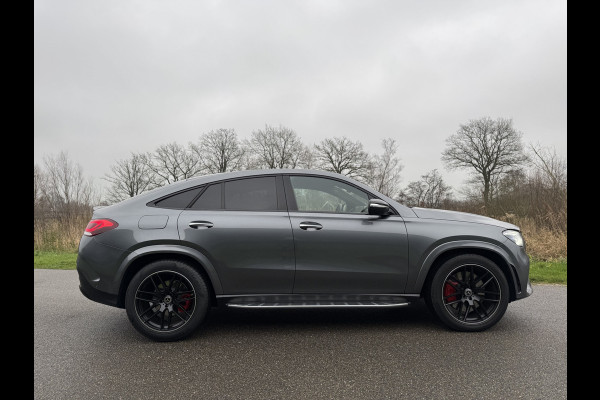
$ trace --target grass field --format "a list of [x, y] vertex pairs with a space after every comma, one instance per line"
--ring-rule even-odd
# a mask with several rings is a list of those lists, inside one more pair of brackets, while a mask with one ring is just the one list
[[34, 268], [38, 269], [56, 269], [71, 270], [76, 268], [77, 253], [70, 252], [50, 251], [34, 251]]
[[562, 260], [552, 261], [539, 261], [531, 260], [530, 267], [530, 281], [533, 283], [550, 283], [567, 284], [567, 259]]
[[[532, 283], [550, 283], [567, 284], [567, 259], [555, 261], [539, 261], [531, 260], [530, 271], [530, 279]], [[77, 254], [72, 252], [48, 251], [34, 251], [34, 268], [45, 269], [56, 269], [71, 270], [76, 268], [76, 262]]]

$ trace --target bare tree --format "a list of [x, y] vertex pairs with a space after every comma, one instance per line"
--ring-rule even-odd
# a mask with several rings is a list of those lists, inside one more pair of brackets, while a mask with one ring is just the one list
[[43, 171], [38, 165], [34, 163], [34, 208], [42, 201], [43, 194], [46, 190], [46, 177]]
[[401, 180], [400, 174], [403, 167], [400, 162], [400, 158], [396, 156], [397, 152], [398, 146], [394, 138], [386, 138], [382, 140], [383, 154], [373, 156], [369, 165], [366, 183], [381, 193], [393, 198], [399, 193], [399, 184]]
[[490, 201], [494, 182], [502, 175], [514, 168], [520, 166], [527, 161], [527, 157], [523, 152], [522, 133], [513, 128], [511, 119], [500, 118], [493, 120], [487, 116], [476, 120], [471, 120], [466, 124], [461, 124], [457, 132], [446, 139], [447, 147], [442, 154], [442, 160], [449, 169], [463, 168], [470, 169], [482, 188], [482, 196], [486, 210]]
[[302, 142], [296, 132], [289, 128], [283, 126], [273, 127], [265, 124], [265, 129], [253, 131], [251, 138], [246, 144], [251, 154], [248, 160], [248, 168], [254, 168], [277, 169], [288, 168], [296, 168], [299, 164], [300, 157], [304, 147]]
[[54, 210], [69, 213], [78, 211], [83, 207], [88, 207], [92, 205], [91, 203], [97, 200], [93, 184], [93, 180], [84, 178], [82, 166], [69, 159], [68, 154], [63, 151], [56, 155], [45, 156], [44, 160], [46, 183], [44, 190], [44, 195], [51, 204]]
[[34, 163], [34, 219], [42, 219], [49, 215], [51, 211], [51, 207], [50, 200], [48, 197], [48, 192], [47, 175], [39, 165]]
[[92, 205], [98, 205], [101, 200], [101, 193], [95, 188], [93, 178], [84, 176], [82, 166], [70, 159], [67, 153], [63, 151], [58, 154], [44, 156], [42, 165], [34, 165], [34, 249], [76, 251], [83, 230], [89, 221], [92, 214]]
[[200, 136], [199, 144], [193, 148], [200, 159], [202, 169], [208, 173], [215, 173], [228, 172], [242, 169], [246, 152], [244, 148], [239, 141], [236, 134], [235, 129], [225, 129], [222, 128], [210, 131]]
[[532, 202], [532, 207], [536, 210], [534, 214], [537, 220], [542, 224], [550, 227], [556, 231], [566, 232], [567, 228], [567, 160], [557, 154], [555, 149], [538, 145], [530, 145], [529, 149], [532, 154], [531, 159], [534, 168], [530, 177], [530, 198], [537, 200]]
[[369, 168], [369, 154], [364, 150], [361, 141], [352, 142], [348, 137], [335, 137], [333, 138], [327, 138], [315, 145], [315, 149], [316, 165], [321, 169], [360, 179], [367, 176]]
[[104, 176], [104, 180], [108, 181], [111, 185], [108, 190], [107, 199], [109, 203], [115, 203], [142, 193], [155, 187], [154, 179], [154, 175], [146, 163], [143, 154], [132, 153], [129, 158], [120, 160], [110, 167], [112, 171]]
[[433, 170], [421, 176], [421, 180], [410, 182], [405, 190], [401, 191], [399, 201], [409, 206], [415, 206], [431, 208], [440, 208], [444, 202], [450, 200], [452, 188], [444, 183], [442, 176], [435, 168]]
[[147, 153], [143, 155], [144, 163], [151, 172], [155, 175], [156, 179], [155, 183], [159, 186], [187, 179], [200, 174], [202, 171], [202, 166], [193, 145], [186, 147], [176, 142], [171, 143], [159, 146], [153, 153]]
[[313, 150], [315, 146], [307, 146], [303, 145], [299, 159], [298, 163], [298, 167], [306, 169], [312, 169], [316, 168], [316, 156]]
[[507, 171], [493, 186], [495, 190], [494, 198], [506, 196], [521, 190], [523, 186], [527, 184], [527, 175], [525, 169], [515, 169]]
[[530, 158], [531, 162], [542, 174], [547, 185], [557, 192], [561, 192], [563, 189], [566, 194], [567, 180], [567, 161], [556, 153], [556, 150], [548, 147], [543, 147], [539, 143], [535, 145], [529, 144], [529, 151], [533, 154]]

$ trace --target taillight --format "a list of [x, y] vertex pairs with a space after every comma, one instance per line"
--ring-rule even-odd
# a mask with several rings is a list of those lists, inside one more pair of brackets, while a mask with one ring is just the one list
[[118, 227], [118, 223], [111, 219], [94, 219], [89, 222], [84, 231], [84, 235], [89, 236], [93, 236], [113, 229]]

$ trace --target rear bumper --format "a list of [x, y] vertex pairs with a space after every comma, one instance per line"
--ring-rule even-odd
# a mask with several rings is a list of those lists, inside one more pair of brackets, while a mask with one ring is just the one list
[[79, 287], [82, 294], [89, 299], [93, 301], [108, 305], [117, 307], [117, 303], [118, 299], [117, 295], [114, 295], [109, 293], [103, 292], [92, 287], [83, 274], [78, 269], [78, 272], [80, 283]]
[[122, 259], [128, 252], [104, 244], [96, 240], [92, 237], [83, 236], [80, 241], [77, 260], [77, 269], [79, 276], [80, 286], [80, 290], [84, 296], [93, 301], [108, 305], [119, 307], [118, 303], [119, 281], [115, 280], [115, 274]]

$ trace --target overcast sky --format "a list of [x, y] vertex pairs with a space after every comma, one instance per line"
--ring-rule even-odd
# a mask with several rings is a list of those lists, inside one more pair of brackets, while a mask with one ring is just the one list
[[566, 0], [440, 1], [259, 0], [249, 1], [126, 1], [36, 0], [34, 8], [34, 162], [40, 164], [44, 156], [64, 151], [98, 182], [116, 160], [128, 157], [131, 152], [151, 151], [163, 143], [197, 141], [200, 133], [219, 128], [235, 128], [239, 137], [246, 138], [266, 124], [292, 127], [308, 145], [327, 137], [343, 136], [362, 141], [369, 152], [379, 152], [381, 139], [393, 136], [400, 144], [399, 155], [403, 163], [402, 187], [437, 167], [449, 185], [460, 189], [467, 173], [446, 171], [440, 159], [446, 140], [461, 124], [483, 116], [513, 118], [514, 127], [524, 133], [524, 141], [555, 147], [558, 153], [567, 157], [567, 21]]

